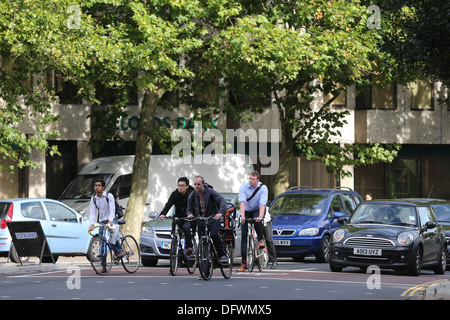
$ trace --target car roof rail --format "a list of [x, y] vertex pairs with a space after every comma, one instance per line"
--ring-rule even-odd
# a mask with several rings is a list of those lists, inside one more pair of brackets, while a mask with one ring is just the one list
[[345, 189], [351, 191], [353, 191], [353, 189], [349, 187], [343, 186], [336, 186], [338, 187], [334, 187], [330, 190], [332, 191]]
[[292, 187], [287, 190], [288, 191], [302, 189], [312, 189], [311, 187], [307, 186], [294, 186], [296, 187]]

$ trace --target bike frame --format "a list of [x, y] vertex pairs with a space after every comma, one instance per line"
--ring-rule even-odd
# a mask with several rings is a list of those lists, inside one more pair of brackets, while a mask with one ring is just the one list
[[193, 259], [189, 257], [184, 253], [184, 249], [182, 243], [182, 239], [184, 234], [183, 230], [179, 227], [178, 222], [181, 221], [192, 221], [192, 219], [174, 217], [173, 219], [175, 224], [172, 230], [172, 239], [170, 253], [170, 273], [175, 276], [178, 269], [180, 259], [184, 261], [186, 265], [187, 269], [190, 274], [193, 274], [195, 271], [197, 263], [196, 250], [197, 252], [196, 246], [197, 247], [194, 233], [192, 237], [194, 254]]

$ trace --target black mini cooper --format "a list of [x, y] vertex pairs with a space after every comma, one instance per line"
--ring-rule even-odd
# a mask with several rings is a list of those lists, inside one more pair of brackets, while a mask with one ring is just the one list
[[432, 268], [436, 274], [443, 274], [446, 270], [447, 247], [445, 234], [442, 226], [438, 224], [432, 209], [428, 204], [410, 201], [381, 200], [363, 202], [356, 210], [346, 225], [339, 228], [334, 232], [332, 241], [330, 263], [330, 269], [335, 272], [340, 272], [345, 267], [351, 266], [365, 268], [372, 266], [377, 266], [381, 269], [405, 270], [410, 275], [418, 276], [422, 268]]

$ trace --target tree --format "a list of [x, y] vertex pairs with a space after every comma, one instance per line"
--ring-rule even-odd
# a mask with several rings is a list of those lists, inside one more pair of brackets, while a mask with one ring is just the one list
[[[40, 164], [30, 160], [30, 155], [34, 149], [53, 155], [58, 154], [56, 146], [50, 147], [47, 140], [60, 134], [56, 131], [47, 129], [47, 124], [57, 121], [58, 117], [53, 114], [52, 109], [54, 102], [54, 94], [42, 85], [42, 77], [39, 76], [45, 67], [45, 57], [39, 57], [28, 44], [24, 41], [27, 35], [26, 30], [22, 26], [26, 18], [17, 14], [19, 10], [15, 3], [3, 0], [0, 4], [0, 130], [0, 158], [5, 159], [10, 159], [16, 164], [9, 166], [0, 165], [0, 171], [14, 172], [15, 168], [35, 167]], [[27, 122], [27, 128], [23, 123]], [[17, 45], [19, 41], [21, 45]]]
[[[202, 2], [193, 0], [185, 1], [160, 0], [156, 1], [102, 0], [56, 0], [52, 1], [36, 0], [4, 1], [2, 7], [2, 32], [5, 36], [4, 42], [8, 46], [2, 49], [2, 56], [8, 57], [17, 70], [18, 78], [57, 70], [64, 78], [78, 87], [79, 96], [95, 105], [102, 106], [94, 114], [94, 123], [100, 126], [95, 133], [95, 141], [115, 138], [109, 128], [115, 126], [118, 116], [126, 112], [127, 92], [137, 88], [144, 92], [140, 115], [140, 124], [137, 136], [131, 195], [126, 212], [127, 223], [123, 231], [139, 239], [142, 216], [147, 195], [148, 181], [148, 170], [153, 143], [159, 137], [152, 124], [158, 102], [165, 92], [174, 90], [182, 83], [182, 79], [192, 77], [192, 72], [182, 64], [183, 56], [200, 47], [207, 32], [199, 21], [205, 19], [219, 23], [237, 10], [233, 4], [223, 0]], [[98, 87], [114, 92], [116, 96], [115, 103], [105, 106], [96, 93]], [[22, 109], [19, 97], [15, 93], [7, 103], [8, 108]], [[27, 69], [16, 63], [17, 57], [31, 64]], [[42, 82], [43, 91], [54, 94], [49, 83]], [[35, 107], [40, 105], [35, 101], [29, 103]], [[21, 82], [16, 81], [10, 84], [16, 86]], [[41, 142], [46, 136], [44, 128]]]
[[[246, 10], [229, 28], [216, 28], [218, 36], [211, 39], [211, 46], [203, 55], [215, 67], [212, 71], [223, 75], [225, 87], [239, 95], [248, 95], [252, 98], [245, 109], [257, 112], [261, 111], [260, 99], [272, 95], [279, 112], [281, 127], [280, 167], [274, 182], [274, 193], [279, 194], [288, 187], [290, 161], [293, 155], [293, 146], [296, 145], [307, 158], [319, 158], [324, 161], [330, 173], [349, 175], [344, 169], [344, 165], [363, 165], [381, 161], [393, 161], [399, 146], [385, 148], [377, 143], [366, 146], [346, 144], [340, 141], [340, 129], [346, 124], [345, 117], [349, 111], [335, 111], [328, 106], [350, 85], [375, 83], [379, 85], [389, 79], [390, 70], [378, 48], [380, 37], [377, 31], [367, 27], [368, 10], [358, 2], [338, 1], [315, 1], [272, 1], [270, 6], [265, 6], [257, 1], [244, 1], [243, 6]], [[318, 92], [322, 92], [324, 96], [331, 95], [331, 98], [316, 109], [311, 108], [311, 103]], [[236, 113], [241, 112], [240, 107], [228, 106], [228, 110]]]
[[404, 77], [409, 78], [413, 77], [421, 79], [428, 78], [434, 81], [442, 81], [447, 88], [450, 87], [450, 67], [448, 62], [450, 58], [450, 3], [447, 1], [427, 0], [419, 1], [410, 0], [406, 1], [380, 1], [379, 5], [382, 10], [383, 19], [387, 28], [382, 28], [381, 33], [383, 36], [383, 44], [382, 48], [392, 55], [398, 62], [396, 66], [396, 70], [398, 74]]

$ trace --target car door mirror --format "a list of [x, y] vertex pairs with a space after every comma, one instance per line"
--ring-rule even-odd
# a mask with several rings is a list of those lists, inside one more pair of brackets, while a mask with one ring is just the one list
[[159, 216], [159, 212], [155, 212], [157, 211], [153, 212], [150, 212], [149, 215], [150, 220], [154, 220], [155, 219]]
[[432, 222], [433, 221], [429, 221], [427, 222], [426, 222], [425, 226], [425, 230], [432, 229], [436, 227], [436, 223]]
[[344, 213], [340, 212], [335, 212], [334, 215], [334, 219], [338, 220], [336, 221], [343, 224], [346, 222], [346, 217]]

